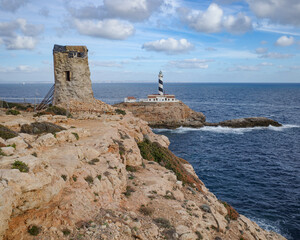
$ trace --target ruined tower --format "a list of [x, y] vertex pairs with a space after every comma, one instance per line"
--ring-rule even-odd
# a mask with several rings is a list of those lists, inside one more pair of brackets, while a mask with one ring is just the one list
[[90, 72], [88, 62], [88, 49], [84, 46], [66, 46], [54, 45], [53, 52], [54, 65], [55, 87], [54, 93], [53, 104], [68, 103], [72, 99], [84, 102], [93, 99], [93, 94], [91, 81], [90, 76]]

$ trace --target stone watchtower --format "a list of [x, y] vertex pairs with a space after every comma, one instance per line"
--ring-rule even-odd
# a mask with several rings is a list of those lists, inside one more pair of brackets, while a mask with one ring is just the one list
[[55, 87], [54, 91], [53, 104], [58, 105], [56, 104], [67, 103], [72, 99], [80, 101], [88, 101], [93, 99], [93, 94], [91, 81], [90, 76], [90, 72], [88, 62], [88, 49], [84, 46], [66, 46], [54, 45], [53, 51], [54, 65]]

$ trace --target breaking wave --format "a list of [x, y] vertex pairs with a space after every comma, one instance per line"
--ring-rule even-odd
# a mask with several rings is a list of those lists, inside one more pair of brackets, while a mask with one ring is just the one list
[[278, 132], [283, 131], [286, 129], [295, 128], [299, 128], [300, 126], [300, 125], [295, 125], [287, 124], [280, 127], [276, 127], [272, 126], [264, 127], [243, 128], [235, 128], [223, 127], [219, 126], [217, 127], [207, 126], [200, 128], [178, 127], [180, 128], [174, 129], [154, 129], [155, 132], [158, 133], [168, 132], [180, 134], [186, 133], [192, 131], [198, 131], [211, 132], [223, 134], [242, 134], [253, 131], [266, 130], [276, 131]]

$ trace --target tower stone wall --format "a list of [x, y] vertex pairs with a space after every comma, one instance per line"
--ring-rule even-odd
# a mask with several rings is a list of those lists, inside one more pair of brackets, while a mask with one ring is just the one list
[[65, 104], [72, 100], [76, 100], [84, 102], [93, 99], [93, 94], [91, 81], [90, 76], [90, 72], [88, 62], [88, 50], [86, 46], [66, 46], [54, 45], [53, 51], [54, 67], [55, 86], [53, 104]]

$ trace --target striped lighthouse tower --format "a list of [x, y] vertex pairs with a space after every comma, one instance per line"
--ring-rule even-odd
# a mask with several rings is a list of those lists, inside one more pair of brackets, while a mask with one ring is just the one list
[[159, 84], [158, 91], [159, 95], [164, 95], [163, 86], [163, 76], [162, 71], [160, 71], [158, 76], [158, 80]]

